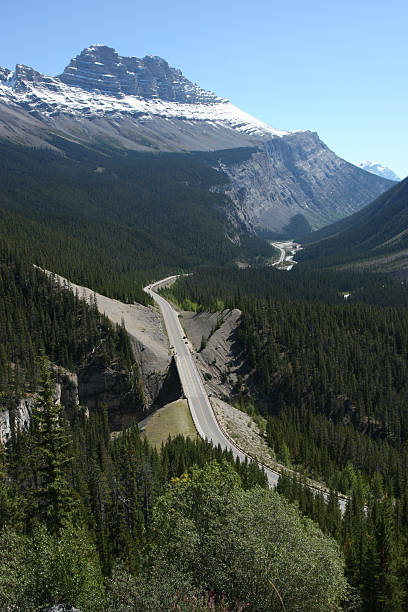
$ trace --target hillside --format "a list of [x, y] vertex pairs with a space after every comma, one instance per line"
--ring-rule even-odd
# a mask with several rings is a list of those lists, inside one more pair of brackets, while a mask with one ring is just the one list
[[405, 179], [359, 212], [339, 222], [312, 234], [305, 241], [306, 247], [299, 256], [299, 260], [314, 265], [327, 265], [358, 264], [373, 270], [387, 272], [404, 272], [408, 267], [408, 180]]
[[75, 145], [66, 148], [65, 156], [49, 150], [36, 150], [5, 144], [0, 146], [0, 192], [1, 238], [30, 255], [32, 262], [106, 295], [146, 303], [147, 297], [142, 291], [143, 283], [167, 273], [212, 262], [220, 264], [261, 254], [268, 256], [274, 251], [267, 244], [245, 232], [249, 222], [238, 217], [230, 200], [224, 195], [210, 191], [210, 187], [228, 180], [198, 156], [175, 154], [150, 155], [130, 152], [126, 155], [102, 155]]
[[[290, 272], [267, 269], [247, 270], [203, 269], [190, 276], [181, 278], [166, 293], [179, 304], [192, 304], [197, 311], [211, 312], [224, 308], [239, 308], [242, 316], [234, 339], [241, 349], [225, 361], [218, 341], [211, 365], [220, 369], [221, 380], [234, 385], [227, 400], [260, 424], [266, 418], [266, 440], [271, 455], [277, 462], [297, 471], [295, 479], [289, 473], [278, 481], [278, 490], [289, 499], [298, 502], [302, 510], [338, 541], [346, 560], [346, 574], [360, 600], [350, 608], [359, 612], [375, 610], [405, 610], [408, 602], [408, 584], [401, 574], [407, 559], [408, 505], [407, 461], [408, 419], [407, 403], [408, 369], [407, 284], [389, 276], [353, 271], [310, 270], [301, 264]], [[325, 503], [306, 488], [306, 477], [325, 482], [331, 489], [350, 496], [344, 516], [340, 515], [335, 494]]]
[[234, 203], [236, 215], [245, 217], [254, 225], [276, 231], [291, 232], [291, 218], [301, 214], [313, 230], [359, 210], [391, 186], [392, 182], [360, 169], [340, 158], [321, 141], [316, 133], [307, 130], [287, 131], [270, 126], [236, 107], [227, 100], [201, 88], [190, 81], [163, 59], [153, 55], [142, 58], [121, 56], [113, 49], [103, 45], [91, 45], [72, 59], [61, 75], [50, 77], [19, 63], [14, 70], [0, 67], [0, 142], [65, 151], [73, 142], [103, 153], [134, 151], [149, 153], [166, 152], [217, 151], [250, 147], [252, 152], [243, 160], [217, 158], [213, 164], [229, 177], [228, 185], [218, 186], [220, 192], [226, 191]]

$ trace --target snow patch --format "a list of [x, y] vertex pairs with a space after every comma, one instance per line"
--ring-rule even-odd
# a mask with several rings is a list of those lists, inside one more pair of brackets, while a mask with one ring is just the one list
[[[148, 119], [157, 116], [172, 119], [181, 119], [191, 121], [202, 121], [219, 124], [224, 127], [229, 127], [239, 132], [259, 137], [284, 136], [291, 132], [273, 128], [238, 108], [225, 99], [215, 97], [214, 101], [194, 104], [165, 101], [159, 98], [146, 98], [134, 95], [112, 94], [95, 89], [90, 91], [65, 84], [58, 78], [47, 77], [37, 72], [38, 78], [34, 81], [24, 81], [24, 91], [19, 91], [16, 80], [0, 81], [0, 100], [7, 104], [22, 104], [47, 116], [52, 116], [58, 113], [67, 113], [87, 117], [120, 116], [126, 114]], [[111, 75], [103, 76], [109, 80], [115, 77]], [[84, 78], [81, 74], [76, 77]]]

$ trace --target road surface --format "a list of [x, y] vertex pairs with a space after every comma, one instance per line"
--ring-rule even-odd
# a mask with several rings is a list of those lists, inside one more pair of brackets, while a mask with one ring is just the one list
[[[161, 309], [166, 327], [172, 352], [174, 356], [184, 394], [188, 401], [193, 421], [200, 437], [210, 440], [215, 446], [220, 445], [222, 449], [226, 449], [232, 451], [234, 458], [238, 457], [241, 461], [245, 461], [246, 455], [227, 438], [220, 428], [216, 419], [200, 374], [196, 365], [194, 355], [190, 350], [190, 346], [179, 320], [177, 311], [161, 296], [156, 293], [154, 289], [177, 277], [170, 277], [154, 283], [143, 289], [152, 297]], [[264, 467], [270, 486], [276, 486], [280, 474]]]
[[[177, 278], [177, 274], [151, 284], [144, 288], [145, 292], [149, 294], [160, 307], [166, 327], [172, 352], [174, 356], [184, 394], [188, 401], [192, 418], [198, 433], [202, 438], [211, 441], [215, 446], [220, 445], [222, 449], [230, 450], [233, 454], [234, 458], [238, 457], [240, 461], [251, 460], [251, 458], [238, 448], [221, 430], [216, 419], [201, 377], [196, 364], [194, 355], [190, 349], [190, 344], [179, 321], [178, 313], [165, 298], [156, 293], [157, 288]], [[270, 486], [276, 486], [280, 473], [260, 464], [266, 475]], [[339, 502], [342, 513], [345, 509], [345, 500], [340, 497]], [[326, 499], [328, 494], [323, 494]]]
[[283, 247], [281, 243], [273, 242], [271, 242], [271, 245], [280, 251], [280, 255], [278, 260], [271, 265], [276, 266], [282, 264], [285, 258], [286, 253], [286, 249]]

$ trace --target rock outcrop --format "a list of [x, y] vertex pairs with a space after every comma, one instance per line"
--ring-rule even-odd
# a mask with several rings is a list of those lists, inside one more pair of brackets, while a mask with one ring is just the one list
[[[35, 393], [30, 395], [17, 401], [14, 407], [0, 409], [0, 443], [4, 445], [10, 438], [13, 431], [23, 431], [28, 428], [30, 421], [33, 408], [37, 397]], [[72, 389], [72, 381], [76, 379], [75, 375], [70, 372], [70, 377], [66, 377], [66, 370], [64, 370], [64, 374], [59, 376], [60, 382], [56, 383], [54, 391], [53, 400], [55, 404], [62, 404], [61, 399], [63, 398], [77, 403], [78, 398], [77, 393], [77, 389]], [[58, 372], [58, 368], [53, 369]]]
[[181, 71], [172, 67], [163, 59], [157, 56], [146, 56], [142, 59], [135, 57], [121, 57], [114, 49], [104, 45], [92, 45], [84, 50], [73, 59], [58, 78], [65, 84], [90, 90], [99, 90], [110, 94], [139, 96], [150, 99], [158, 98], [162, 100], [192, 104], [203, 103], [211, 103], [221, 100], [215, 94], [204, 90], [192, 83], [182, 75]]
[[[60, 367], [52, 366], [56, 379], [53, 400], [55, 404], [61, 404], [71, 411], [77, 409], [80, 405], [89, 409], [101, 410], [106, 405], [110, 429], [116, 431], [128, 427], [144, 416], [146, 409], [144, 398], [140, 397], [140, 390], [138, 386], [133, 384], [128, 372], [122, 370], [114, 363], [107, 365], [94, 360], [91, 364], [80, 368], [78, 375]], [[15, 406], [0, 409], [0, 443], [5, 444], [10, 438], [13, 431], [24, 430], [29, 426], [32, 412], [36, 399], [36, 394], [31, 394], [16, 402]]]
[[296, 215], [302, 215], [309, 223], [312, 229], [316, 229], [356, 212], [394, 185], [393, 182], [366, 172], [338, 157], [321, 141], [316, 133], [305, 131], [269, 140], [261, 145], [247, 160], [235, 165], [219, 164], [219, 169], [227, 175], [232, 183], [217, 189], [225, 191], [235, 203], [237, 209], [254, 225], [277, 231], [284, 229]]
[[128, 373], [118, 368], [113, 364], [105, 366], [94, 363], [81, 369], [78, 378], [78, 392], [80, 404], [90, 409], [99, 410], [106, 406], [108, 414], [108, 420], [111, 431], [119, 431], [130, 426], [139, 420], [145, 414], [145, 406], [137, 387], [133, 388], [129, 379]]
[[[250, 372], [242, 346], [238, 340], [237, 331], [242, 313], [237, 309], [213, 313], [200, 313], [184, 312], [180, 320], [188, 336], [192, 341], [197, 350], [201, 349], [197, 355], [197, 363], [204, 377], [207, 390], [211, 394], [227, 401], [231, 401], [231, 397], [236, 394], [239, 381], [247, 378]], [[203, 337], [205, 346], [201, 345]]]

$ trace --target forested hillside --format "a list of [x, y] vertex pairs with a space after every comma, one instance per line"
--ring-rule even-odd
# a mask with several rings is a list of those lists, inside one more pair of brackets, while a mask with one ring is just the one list
[[[51, 151], [24, 151], [10, 147], [0, 169], [0, 408], [8, 428], [0, 455], [0, 608], [26, 610], [67, 601], [85, 612], [96, 610], [243, 610], [280, 610], [282, 599], [288, 609], [405, 610], [408, 604], [406, 561], [408, 550], [408, 317], [408, 285], [389, 276], [351, 271], [314, 270], [301, 264], [289, 273], [258, 265], [274, 253], [268, 244], [240, 231], [240, 220], [229, 215], [229, 199], [209, 189], [226, 179], [211, 168], [215, 154], [142, 156], [134, 153], [119, 158], [72, 146], [64, 157]], [[281, 477], [277, 493], [267, 491], [266, 478], [255, 464], [242, 464], [204, 441], [170, 440], [157, 453], [134, 427], [110, 438], [110, 408], [97, 402], [91, 410], [66, 393], [66, 406], [55, 403], [55, 383], [92, 366], [120, 375], [125, 401], [136, 415], [143, 407], [143, 386], [124, 326], [113, 326], [89, 304], [34, 266], [33, 262], [103, 293], [129, 301], [148, 302], [142, 284], [181, 269], [195, 272], [179, 280], [167, 293], [182, 306], [208, 310], [239, 308], [243, 311], [238, 337], [251, 373], [238, 383], [232, 401], [267, 418], [266, 439], [275, 458], [298, 473], [326, 483], [333, 491], [328, 504], [302, 486], [302, 478]], [[30, 397], [31, 414], [24, 424], [15, 419], [18, 401]], [[295, 502], [321, 526], [305, 520], [284, 498]], [[350, 498], [343, 518], [340, 513], [336, 491]], [[253, 267], [239, 270], [236, 261], [251, 261]], [[222, 153], [245, 158], [247, 150]]]
[[299, 255], [300, 261], [309, 263], [314, 266], [328, 266], [360, 263], [373, 268], [377, 271], [398, 271], [407, 269], [406, 252], [408, 245], [408, 180], [406, 179], [389, 190], [360, 211], [336, 223], [311, 234], [305, 238], [306, 247]]
[[[207, 263], [222, 264], [237, 259], [251, 259], [253, 253], [268, 256], [274, 251], [258, 238], [247, 236], [240, 247], [240, 238], [243, 228], [228, 218], [233, 206], [226, 196], [210, 191], [210, 187], [226, 181], [226, 177], [210, 168], [215, 154], [179, 155], [165, 154], [148, 155], [130, 152], [121, 156], [108, 151], [105, 155], [62, 141], [67, 156], [48, 150], [33, 150], [18, 146], [0, 145], [0, 236], [3, 241], [25, 253], [32, 262], [101, 293], [127, 301], [147, 303], [148, 299], [141, 289], [151, 279], [161, 277], [169, 273]], [[244, 149], [218, 155], [240, 159], [249, 153]]]
[[38, 383], [38, 357], [43, 351], [54, 364], [75, 373], [92, 362], [101, 366], [109, 364], [121, 370], [130, 372], [135, 365], [129, 340], [125, 328], [115, 327], [98, 312], [96, 303], [89, 305], [67, 287], [57, 284], [55, 280], [34, 267], [16, 252], [0, 246], [0, 408], [7, 408], [20, 398], [36, 390]]
[[335, 535], [343, 548], [347, 564], [347, 575], [362, 597], [362, 609], [404, 610], [408, 601], [408, 585], [403, 577], [407, 552], [408, 518], [407, 444], [408, 440], [407, 402], [408, 376], [408, 316], [406, 308], [407, 286], [389, 278], [352, 273], [314, 273], [298, 270], [289, 273], [269, 270], [244, 271], [204, 270], [179, 280], [167, 293], [182, 305], [187, 298], [199, 309], [239, 308], [243, 311], [239, 338], [252, 369], [251, 375], [236, 388], [236, 400], [241, 407], [252, 404], [267, 418], [267, 439], [279, 461], [351, 497], [343, 521], [334, 507], [314, 500], [297, 483], [281, 482], [280, 489], [292, 499], [299, 499], [304, 510], [320, 522], [322, 528]]
[[[111, 438], [108, 407], [101, 405], [93, 409], [79, 405], [73, 393], [65, 393], [65, 406], [56, 401], [55, 391], [62, 374], [72, 376], [91, 364], [123, 372], [123, 388], [129, 402], [142, 403], [140, 379], [124, 326], [113, 326], [98, 312], [96, 302], [89, 304], [8, 248], [2, 246], [0, 261], [0, 427], [11, 425], [0, 443], [0, 609], [25, 612], [68, 601], [84, 612], [100, 611], [215, 610], [230, 612], [247, 608], [253, 610], [281, 610], [280, 597], [284, 597], [289, 609], [301, 610], [305, 601], [310, 609], [335, 606], [348, 596], [342, 558], [335, 542], [299, 515], [298, 509], [268, 489], [266, 477], [256, 464], [236, 462], [231, 454], [200, 440], [170, 439], [158, 452], [141, 435], [136, 425]], [[29, 397], [32, 405], [24, 423], [16, 418], [19, 400]]]

